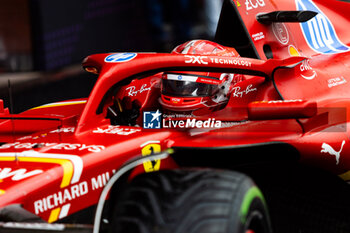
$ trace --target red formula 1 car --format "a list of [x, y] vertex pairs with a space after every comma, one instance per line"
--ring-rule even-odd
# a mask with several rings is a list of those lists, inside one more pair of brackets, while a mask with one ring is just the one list
[[[251, 0], [225, 0], [214, 42], [196, 40], [180, 45], [170, 54], [144, 53], [111, 53], [91, 55], [83, 61], [84, 70], [98, 75], [97, 82], [88, 99], [77, 99], [40, 106], [15, 115], [2, 105], [0, 131], [0, 207], [1, 232], [40, 228], [51, 232], [56, 230], [98, 232], [218, 232], [251, 233], [280, 232], [350, 232], [349, 190], [346, 181], [350, 180], [349, 104], [350, 48], [349, 18], [350, 2], [334, 0], [297, 0], [293, 1]], [[93, 229], [85, 226], [80, 228], [57, 223], [93, 223]]]

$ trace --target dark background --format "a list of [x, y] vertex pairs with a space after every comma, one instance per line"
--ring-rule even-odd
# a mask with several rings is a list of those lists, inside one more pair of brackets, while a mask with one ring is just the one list
[[[177, 45], [193, 38], [212, 39], [213, 35], [207, 35], [205, 27], [205, 18], [203, 1], [199, 0], [76, 0], [62, 0], [58, 1], [50, 0], [10, 0], [2, 1], [0, 12], [0, 98], [4, 99], [5, 106], [11, 106], [12, 112], [17, 113], [34, 106], [60, 100], [83, 97], [87, 97], [95, 81], [95, 77], [83, 71], [80, 64], [87, 55], [98, 53], [134, 51], [141, 52], [169, 52]], [[12, 99], [12, 104], [10, 104], [10, 94]]]

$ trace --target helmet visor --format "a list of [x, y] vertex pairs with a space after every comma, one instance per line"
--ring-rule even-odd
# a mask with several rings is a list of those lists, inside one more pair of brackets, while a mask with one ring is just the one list
[[163, 79], [162, 82], [162, 94], [170, 96], [192, 97], [202, 97], [211, 96], [215, 94], [218, 90], [218, 85], [214, 85], [210, 84], [196, 82], [183, 80], [175, 80]]

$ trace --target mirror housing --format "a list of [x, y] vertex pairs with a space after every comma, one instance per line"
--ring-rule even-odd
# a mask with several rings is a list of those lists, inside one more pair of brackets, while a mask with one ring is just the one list
[[317, 112], [317, 103], [312, 101], [300, 100], [277, 100], [273, 101], [260, 101], [252, 102], [248, 104], [248, 120], [263, 120], [282, 119], [305, 118], [309, 118], [315, 116]]

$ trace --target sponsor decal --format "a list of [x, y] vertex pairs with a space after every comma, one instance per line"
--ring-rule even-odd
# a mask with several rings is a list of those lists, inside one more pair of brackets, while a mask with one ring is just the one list
[[28, 143], [14, 142], [16, 143], [11, 143], [5, 144], [0, 146], [0, 149], [8, 149], [12, 148], [17, 149], [31, 149], [41, 147], [39, 148], [46, 147], [50, 147], [50, 149], [59, 150], [76, 150], [81, 151], [86, 150], [90, 152], [99, 152], [105, 149], [105, 146], [101, 145], [90, 145], [82, 144], [62, 143]]
[[251, 63], [250, 61], [235, 59], [218, 58], [210, 58], [210, 61], [215, 64], [227, 64], [238, 65], [247, 67], [251, 67]]
[[[75, 129], [75, 127], [64, 127], [66, 128], [61, 128], [54, 130], [53, 130], [48, 133], [74, 133]], [[38, 139], [43, 138], [49, 135], [46, 133], [42, 133], [44, 134], [36, 135], [31, 135], [22, 137], [16, 140], [21, 140], [34, 139]]]
[[347, 83], [346, 79], [342, 76], [339, 77], [328, 79], [328, 87], [330, 88], [340, 85]]
[[[108, 171], [103, 173], [97, 176], [92, 178], [91, 181], [91, 188], [93, 191], [96, 190], [103, 188], [107, 183], [110, 178], [110, 174]], [[117, 170], [113, 170], [112, 173], [114, 174], [116, 171]]]
[[181, 99], [179, 98], [173, 97], [169, 98], [171, 99], [171, 102], [175, 104], [180, 103]]
[[23, 137], [16, 139], [19, 140], [23, 140], [32, 139], [33, 136], [23, 136]]
[[94, 130], [93, 129], [93, 133], [102, 134], [111, 134], [124, 135], [128, 135], [136, 133], [141, 131], [141, 129], [131, 128], [127, 127], [115, 126], [108, 126], [108, 128], [106, 129], [98, 128]]
[[[93, 191], [98, 190], [104, 187], [107, 183], [110, 178], [110, 172], [107, 171], [94, 177], [87, 181], [83, 181], [75, 184], [69, 187], [66, 187], [48, 195], [41, 198], [33, 202], [35, 214], [39, 214], [47, 211], [51, 211], [48, 221], [50, 223], [67, 216], [71, 205], [70, 202], [74, 200], [84, 196], [90, 192], [88, 191]], [[114, 169], [111, 173], [115, 173]]]
[[290, 56], [301, 56], [301, 55], [297, 48], [293, 45], [289, 45], [288, 47], [288, 51]]
[[44, 170], [38, 169], [30, 171], [27, 172], [27, 169], [23, 168], [14, 170], [11, 169], [13, 168], [1, 168], [0, 171], [0, 182], [2, 182], [7, 178], [11, 178], [12, 181], [18, 181], [44, 172], [42, 171]]
[[238, 7], [242, 6], [241, 5], [239, 1], [236, 1], [237, 8]]
[[[275, 100], [267, 101], [268, 104], [279, 103], [291, 103], [302, 102], [304, 101], [300, 99], [296, 99], [294, 100]], [[266, 101], [260, 101], [263, 103]]]
[[175, 74], [167, 74], [167, 76], [166, 76], [168, 80], [173, 80], [184, 81], [197, 82], [195, 81], [199, 78], [196, 76], [188, 75], [184, 76]]
[[265, 4], [264, 0], [245, 0], [246, 10], [248, 11], [253, 9], [257, 9], [259, 7], [264, 7], [265, 5]]
[[[0, 153], [0, 161], [10, 161], [31, 162], [44, 163], [59, 164], [63, 169], [63, 175], [61, 185], [60, 187], [63, 188], [71, 184], [74, 184], [78, 182], [82, 173], [83, 165], [82, 159], [78, 156], [74, 155], [63, 154], [41, 153], [34, 151], [25, 151], [18, 153], [13, 152], [5, 153]], [[23, 178], [24, 175], [22, 169], [21, 174], [17, 173], [12, 175], [13, 179], [16, 174], [16, 178]], [[34, 173], [39, 174], [39, 170]], [[4, 173], [4, 175], [8, 175], [10, 173]]]
[[23, 140], [34, 139], [34, 140], [46, 137], [48, 134], [46, 133], [44, 133], [39, 135], [33, 136], [25, 136], [18, 139], [16, 140]]
[[[160, 141], [149, 141], [139, 146], [142, 148], [141, 151], [142, 156], [152, 155], [161, 152], [161, 148]], [[143, 165], [145, 172], [150, 172], [157, 171], [161, 168], [160, 167], [161, 162], [160, 159], [158, 160], [153, 161], [149, 160], [144, 162]]]
[[[206, 56], [201, 56], [183, 55], [187, 58], [189, 59], [185, 60], [185, 63], [190, 63], [195, 64], [195, 63], [208, 65], [209, 60], [211, 63], [218, 64], [225, 64], [238, 65], [242, 66], [251, 67], [251, 62], [249, 61], [237, 59], [218, 58], [209, 58]], [[181, 76], [177, 76], [178, 81], [179, 80], [182, 80], [183, 77]]]
[[2, 189], [0, 189], [0, 196], [6, 193], [6, 191]]
[[158, 110], [156, 111], [147, 111], [143, 112], [143, 128], [148, 129], [160, 129], [161, 127], [161, 115], [162, 115], [160, 111]]
[[286, 27], [283, 23], [273, 23], [272, 25], [272, 29], [273, 33], [276, 38], [281, 44], [285, 45], [289, 43], [289, 35], [288, 31]]
[[105, 62], [116, 63], [126, 62], [130, 61], [136, 57], [137, 55], [137, 53], [117, 53], [107, 56], [104, 60]]
[[260, 33], [256, 33], [252, 35], [252, 37], [253, 41], [257, 41], [265, 38], [265, 36], [263, 32], [258, 32]]
[[301, 77], [307, 80], [311, 80], [315, 78], [317, 75], [316, 71], [313, 70], [309, 63], [309, 59], [306, 59], [302, 61], [299, 67], [300, 67], [301, 74], [300, 72]]
[[131, 86], [127, 88], [126, 87], [126, 91], [128, 91], [128, 96], [137, 96], [137, 95], [147, 91], [149, 91], [152, 89], [149, 87], [147, 87], [147, 84], [143, 84], [139, 90], [138, 89], [137, 91], [135, 86]]
[[210, 84], [215, 84], [219, 85], [220, 83], [220, 81], [215, 79], [209, 79], [198, 77], [197, 82], [205, 83]]
[[185, 60], [185, 63], [189, 63], [196, 64], [194, 63], [203, 64], [208, 64], [208, 57], [206, 56], [196, 56], [188, 55], [184, 55], [185, 58], [187, 58], [187, 60]]
[[340, 41], [332, 24], [328, 17], [321, 11], [313, 1], [309, 0], [296, 0], [296, 6], [297, 10], [306, 10], [313, 11], [318, 13], [315, 17], [311, 19], [306, 22], [300, 24], [302, 32], [307, 43], [310, 48], [316, 52], [324, 54], [334, 54], [339, 53], [346, 52], [350, 50], [350, 48], [344, 44]]
[[32, 139], [35, 139], [33, 140], [43, 138], [47, 136], [47, 135], [45, 132], [44, 134], [36, 135], [38, 136], [33, 136]]
[[51, 133], [74, 133], [75, 129], [75, 127], [63, 127], [65, 128], [61, 128], [51, 131], [49, 132]]
[[246, 95], [251, 92], [256, 91], [257, 91], [257, 88], [252, 88], [252, 84], [249, 85], [245, 88], [247, 89], [241, 90], [241, 87], [237, 86], [239, 87], [235, 87], [233, 88], [233, 92], [232, 96], [234, 97], [237, 97], [242, 98], [244, 94], [245, 95]]
[[336, 161], [336, 165], [338, 165], [339, 164], [340, 154], [342, 150], [345, 143], [345, 140], [343, 140], [341, 145], [341, 149], [340, 147], [339, 151], [335, 151], [335, 149], [333, 149], [333, 147], [326, 143], [323, 143], [321, 147], [322, 149], [321, 148], [321, 153], [327, 153], [331, 155], [335, 156]]
[[[311, 67], [309, 63], [309, 59], [305, 59], [307, 60], [302, 61], [300, 65], [301, 77], [307, 80], [311, 80], [315, 78], [317, 75], [316, 71]], [[300, 52], [298, 50], [295, 46], [291, 45], [288, 46], [288, 51], [291, 56], [305, 56]]]
[[88, 185], [87, 181], [84, 181], [77, 184], [73, 185], [68, 188], [66, 188], [55, 193], [49, 195], [41, 199], [34, 202], [34, 206], [35, 214], [39, 214], [44, 212], [48, 210], [54, 209], [54, 208], [64, 204], [82, 196], [86, 195], [88, 192]]

